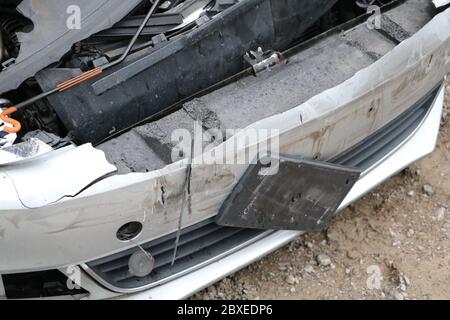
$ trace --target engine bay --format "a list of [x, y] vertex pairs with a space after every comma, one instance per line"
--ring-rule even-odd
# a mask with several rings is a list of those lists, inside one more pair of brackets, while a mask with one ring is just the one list
[[[89, 1], [77, 1], [81, 12], [67, 10], [74, 1], [59, 1], [55, 10], [61, 10], [62, 20], [48, 24], [46, 6], [35, 6], [31, 0], [8, 0], [2, 2], [0, 9], [0, 98], [0, 107], [5, 111], [0, 126], [0, 149], [33, 138], [38, 139], [56, 149], [69, 144], [91, 143], [97, 145], [121, 134], [140, 124], [153, 122], [177, 110], [185, 102], [243, 76], [250, 76], [285, 62], [283, 52], [294, 46], [345, 22], [366, 14], [370, 5], [384, 5], [392, 1], [362, 1], [233, 0], [214, 0], [131, 1], [116, 10], [111, 7], [116, 0], [100, 1], [93, 6]], [[110, 15], [108, 23], [91, 24], [82, 17], [102, 13]], [[78, 18], [82, 28], [70, 30], [68, 22], [76, 22], [76, 13], [83, 14]], [[51, 28], [63, 22], [70, 31], [61, 33]], [[42, 59], [38, 42], [51, 52]], [[69, 49], [63, 50], [68, 43]]]

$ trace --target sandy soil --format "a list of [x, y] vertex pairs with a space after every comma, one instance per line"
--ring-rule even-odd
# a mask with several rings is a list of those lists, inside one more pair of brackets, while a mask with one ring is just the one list
[[432, 155], [400, 173], [338, 215], [325, 231], [307, 234], [263, 259], [197, 294], [193, 299], [398, 299], [450, 299], [450, 116], [445, 116], [450, 110], [450, 80], [446, 89], [446, 104], [438, 146]]

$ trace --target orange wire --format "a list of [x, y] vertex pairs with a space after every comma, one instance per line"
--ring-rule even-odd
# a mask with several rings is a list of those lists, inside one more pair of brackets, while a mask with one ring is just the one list
[[9, 115], [10, 115], [16, 112], [18, 110], [14, 107], [10, 107], [2, 112], [1, 114], [0, 112], [0, 119], [4, 122], [13, 125], [13, 127], [9, 127], [5, 126], [3, 129], [3, 131], [10, 134], [17, 133], [21, 130], [22, 127], [20, 122], [16, 120], [9, 117]]
[[83, 80], [83, 78], [91, 74], [95, 74], [96, 75], [101, 73], [102, 69], [100, 68], [95, 68], [91, 70], [90, 70], [79, 75], [71, 78], [61, 83], [56, 86], [58, 88], [64, 87], [68, 84], [82, 80]]
[[82, 74], [78, 77], [74, 78], [69, 81], [67, 81], [57, 86], [58, 87], [60, 92], [66, 91], [67, 90], [84, 82], [102, 73], [102, 69], [98, 68], [97, 68]]
[[[104, 71], [100, 68], [95, 68], [70, 79], [61, 83], [56, 86], [59, 90], [59, 92], [63, 92], [88, 80], [102, 73]], [[18, 111], [16, 107], [10, 107], [0, 113], [0, 119], [4, 122], [13, 125], [13, 127], [4, 127], [3, 130], [4, 132], [12, 134], [13, 133], [18, 133], [22, 127], [20, 122], [8, 116]]]

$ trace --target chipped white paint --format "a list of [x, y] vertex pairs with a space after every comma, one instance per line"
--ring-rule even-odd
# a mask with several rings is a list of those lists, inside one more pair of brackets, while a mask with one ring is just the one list
[[[52, 205], [31, 210], [20, 210], [21, 206], [15, 194], [7, 193], [0, 203], [0, 227], [5, 229], [0, 244], [0, 271], [49, 268], [78, 263], [122, 250], [134, 245], [120, 242], [115, 237], [115, 231], [124, 223], [134, 220], [144, 221], [144, 229], [137, 241], [144, 242], [176, 230], [182, 200], [181, 191], [186, 172], [186, 163], [178, 162], [153, 172], [110, 177], [95, 184], [73, 199], [63, 199]], [[254, 123], [249, 128], [280, 129], [280, 152], [310, 156], [319, 152], [324, 157], [332, 156], [350, 147], [375, 131], [403, 112], [427, 93], [443, 78], [450, 68], [450, 11], [447, 10], [436, 17], [413, 37], [403, 42], [383, 58], [343, 83], [314, 97], [305, 103], [288, 111]], [[198, 165], [193, 167], [191, 183], [192, 195], [188, 202], [188, 210], [182, 222], [188, 225], [214, 215], [246, 168], [244, 165]], [[45, 157], [27, 166], [40, 170]], [[236, 158], [245, 157], [246, 149], [237, 150]], [[374, 106], [378, 111], [368, 115], [368, 110]], [[4, 169], [0, 169], [0, 180], [4, 174]], [[10, 186], [13, 181], [6, 181], [5, 185]], [[299, 121], [302, 113], [302, 125]], [[26, 194], [20, 189], [19, 194]]]

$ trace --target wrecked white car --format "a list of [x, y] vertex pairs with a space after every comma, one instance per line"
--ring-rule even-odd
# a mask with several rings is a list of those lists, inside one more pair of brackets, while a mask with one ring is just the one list
[[443, 103], [443, 82], [450, 69], [450, 12], [447, 1], [414, 0], [215, 0], [127, 1], [105, 0], [2, 0], [0, 10], [0, 298], [141, 299], [175, 299], [187, 297], [277, 249], [304, 232], [323, 229], [340, 210], [410, 164], [431, 153], [435, 147]]

